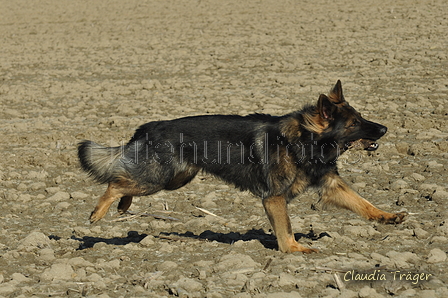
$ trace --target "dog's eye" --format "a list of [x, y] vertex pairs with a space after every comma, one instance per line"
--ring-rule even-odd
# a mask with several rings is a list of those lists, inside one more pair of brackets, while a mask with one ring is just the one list
[[355, 127], [359, 125], [360, 123], [360, 121], [358, 120], [354, 120], [350, 126], [351, 127]]

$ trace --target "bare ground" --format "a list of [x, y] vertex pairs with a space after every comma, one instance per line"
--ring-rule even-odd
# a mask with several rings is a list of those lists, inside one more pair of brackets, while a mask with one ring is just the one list
[[[447, 123], [448, 107], [447, 49], [448, 7], [443, 0], [399, 1], [208, 1], [0, 1], [0, 118], [0, 184], [2, 188], [0, 195], [0, 297], [169, 297], [448, 297], [447, 245], [448, 241], [447, 181], [448, 135]], [[320, 93], [326, 93], [338, 78], [342, 80], [347, 100], [367, 118], [388, 126], [389, 130], [376, 153], [351, 152], [341, 160], [341, 174], [363, 196], [384, 210], [410, 212], [408, 219], [401, 225], [387, 226], [366, 221], [344, 210], [311, 210], [318, 196], [311, 191], [297, 198], [290, 206], [294, 230], [301, 243], [320, 249], [320, 253], [309, 255], [279, 253], [275, 248], [275, 240], [259, 199], [248, 193], [240, 192], [212, 177], [203, 175], [184, 188], [137, 199], [130, 209], [136, 214], [147, 213], [177, 219], [136, 216], [119, 221], [113, 211], [96, 225], [89, 225], [87, 219], [104, 187], [95, 184], [80, 171], [76, 156], [76, 143], [83, 139], [90, 139], [106, 145], [115, 145], [128, 140], [137, 126], [149, 121], [209, 113], [244, 114], [253, 112], [284, 114], [316, 100]], [[370, 281], [352, 281], [358, 273], [373, 274]], [[219, 216], [208, 215], [196, 207], [205, 209]]]

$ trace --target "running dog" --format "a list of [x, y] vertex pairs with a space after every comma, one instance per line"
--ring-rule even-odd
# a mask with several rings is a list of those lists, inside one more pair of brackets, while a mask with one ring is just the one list
[[218, 177], [242, 190], [247, 190], [260, 197], [277, 239], [279, 250], [283, 252], [297, 252], [310, 253], [318, 250], [302, 246], [295, 240], [287, 210], [287, 204], [295, 197], [309, 187], [318, 188], [321, 202], [341, 207], [352, 211], [367, 219], [389, 224], [402, 223], [407, 213], [389, 213], [378, 209], [351, 189], [339, 175], [336, 162], [339, 156], [352, 147], [373, 151], [379, 147], [376, 141], [386, 133], [387, 128], [383, 125], [366, 120], [344, 99], [341, 82], [339, 80], [327, 95], [321, 94], [316, 105], [308, 105], [299, 110], [283, 116], [274, 116], [263, 114], [251, 114], [246, 116], [230, 115], [209, 115], [188, 117], [165, 121], [153, 121], [140, 126], [126, 145], [117, 147], [104, 147], [91, 141], [82, 141], [78, 147], [78, 154], [82, 169], [92, 176], [97, 182], [109, 185], [90, 216], [90, 221], [94, 223], [103, 218], [114, 201], [119, 200], [118, 213], [124, 213], [131, 206], [133, 196], [147, 196], [162, 190], [175, 190], [189, 183], [200, 170]]

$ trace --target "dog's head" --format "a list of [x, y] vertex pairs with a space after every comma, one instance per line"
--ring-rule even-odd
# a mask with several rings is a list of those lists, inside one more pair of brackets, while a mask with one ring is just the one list
[[375, 142], [386, 133], [387, 127], [377, 123], [364, 119], [359, 112], [358, 112], [346, 102], [343, 95], [341, 82], [338, 80], [336, 84], [327, 96], [322, 94], [318, 99], [317, 108], [320, 120], [324, 128], [323, 133], [327, 134], [337, 141], [340, 148], [344, 150], [355, 148], [371, 151], [377, 150], [379, 145]]

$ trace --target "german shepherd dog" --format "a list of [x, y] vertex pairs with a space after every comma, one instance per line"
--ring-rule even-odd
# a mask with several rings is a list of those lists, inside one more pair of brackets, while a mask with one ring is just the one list
[[350, 210], [368, 219], [388, 224], [395, 224], [404, 221], [405, 212], [393, 214], [380, 210], [361, 197], [346, 184], [338, 173], [336, 161], [341, 154], [353, 146], [374, 152], [378, 147], [376, 141], [386, 133], [387, 127], [365, 119], [345, 101], [339, 80], [327, 96], [322, 94], [315, 105], [309, 105], [298, 111], [282, 116], [274, 116], [263, 114], [253, 114], [245, 116], [231, 115], [209, 115], [188, 117], [167, 121], [153, 121], [140, 126], [126, 145], [115, 147], [104, 147], [91, 141], [82, 141], [77, 148], [82, 169], [91, 175], [98, 183], [108, 183], [108, 188], [89, 217], [92, 224], [104, 217], [112, 203], [119, 199], [118, 212], [123, 214], [131, 206], [133, 196], [145, 196], [164, 190], [175, 190], [189, 183], [200, 170], [218, 177], [242, 190], [248, 190], [261, 198], [267, 215], [275, 233], [280, 251], [310, 253], [318, 250], [304, 247], [295, 240], [287, 210], [287, 204], [296, 196], [309, 187], [319, 187], [320, 201]]

